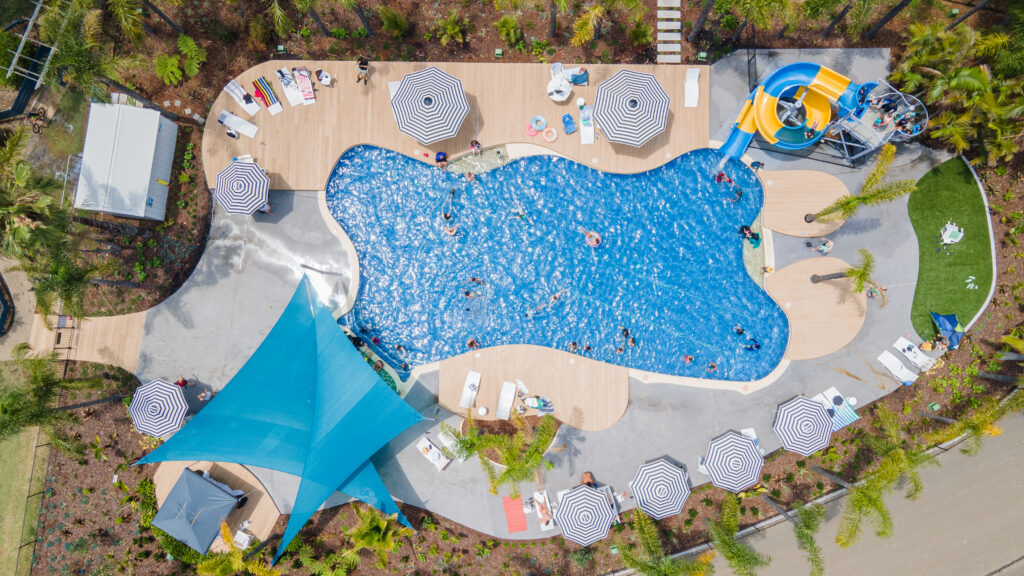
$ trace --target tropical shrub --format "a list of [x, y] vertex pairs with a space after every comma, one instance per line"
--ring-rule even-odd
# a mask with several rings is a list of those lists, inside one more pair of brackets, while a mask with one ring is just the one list
[[168, 85], [176, 85], [181, 82], [183, 75], [181, 68], [179, 66], [180, 60], [180, 56], [176, 54], [160, 54], [155, 57], [153, 61], [154, 65], [154, 70], [157, 76]]
[[523, 40], [523, 34], [518, 21], [515, 17], [509, 15], [505, 15], [494, 23], [500, 37], [505, 41], [508, 46], [513, 47]]
[[409, 22], [402, 14], [395, 10], [386, 6], [382, 6], [378, 8], [378, 16], [381, 21], [381, 27], [383, 31], [391, 34], [394, 38], [399, 39], [405, 37], [409, 31]]

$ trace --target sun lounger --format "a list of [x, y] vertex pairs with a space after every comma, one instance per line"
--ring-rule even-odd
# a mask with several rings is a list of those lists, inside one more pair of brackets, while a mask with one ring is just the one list
[[303, 98], [298, 85], [286, 66], [276, 71], [277, 76], [287, 100], [292, 107], [303, 104]]
[[833, 431], [837, 431], [846, 426], [851, 424], [860, 418], [849, 404], [844, 396], [834, 387], [833, 386], [821, 393], [815, 395], [812, 399], [822, 404], [830, 415], [832, 419], [832, 425]]
[[694, 68], [687, 69], [685, 80], [684, 107], [689, 108], [694, 108], [698, 106], [700, 90], [699, 79], [700, 69]]
[[759, 451], [763, 455], [766, 453], [765, 449], [761, 448], [759, 444], [759, 439], [754, 428], [745, 428], [739, 431], [742, 435], [752, 440]]
[[422, 438], [417, 442], [416, 446], [420, 453], [429, 461], [433, 464], [438, 471], [443, 471], [445, 467], [452, 461], [444, 455], [428, 438]]
[[469, 371], [466, 377], [460, 401], [460, 407], [469, 409], [473, 407], [479, 388], [481, 378], [481, 374], [473, 371]]
[[[533, 493], [534, 505], [538, 518], [541, 531], [548, 531], [554, 529], [553, 512], [553, 507], [546, 491]], [[549, 516], [547, 521], [545, 523], [543, 520], [542, 506], [546, 508]]]
[[494, 415], [499, 419], [508, 420], [515, 400], [516, 383], [504, 382], [501, 390], [497, 407]]
[[564, 129], [567, 135], [573, 134], [577, 129], [572, 115], [567, 113], [562, 116], [562, 120]]
[[250, 117], [255, 115], [260, 109], [258, 104], [255, 100], [252, 95], [248, 94], [237, 81], [233, 80], [223, 87], [223, 91], [229, 94]]
[[307, 68], [301, 67], [294, 70], [294, 76], [302, 96], [304, 105], [309, 105], [314, 104], [316, 100], [310, 73]]
[[883, 351], [877, 359], [891, 374], [905, 386], [909, 386], [916, 380], [918, 375], [914, 372], [910, 370], [896, 357], [888, 351]]
[[437, 436], [439, 443], [451, 453], [455, 455], [457, 461], [464, 462], [465, 458], [459, 455], [454, 438], [444, 431], [439, 431]]
[[250, 138], [254, 138], [258, 130], [257, 126], [223, 109], [218, 117], [218, 122], [230, 129], [238, 133], [246, 136]]
[[262, 76], [253, 82], [256, 98], [261, 101], [271, 115], [275, 115], [281, 112], [283, 108], [270, 83]]
[[936, 360], [926, 355], [914, 344], [905, 338], [901, 337], [892, 345], [897, 349], [915, 365], [919, 370], [926, 371], [932, 369]]
[[581, 144], [593, 144], [595, 140], [595, 126], [593, 118], [593, 106], [584, 106], [581, 111], [581, 126], [580, 130], [581, 138]]

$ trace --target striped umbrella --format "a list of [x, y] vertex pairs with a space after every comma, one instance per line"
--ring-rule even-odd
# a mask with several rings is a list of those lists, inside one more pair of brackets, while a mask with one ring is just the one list
[[594, 113], [597, 124], [609, 141], [631, 145], [637, 147], [641, 146], [662, 132], [666, 129], [670, 100], [653, 75], [629, 70], [621, 70], [608, 80], [600, 84], [597, 88]]
[[218, 174], [214, 195], [216, 199], [227, 212], [235, 214], [251, 214], [268, 202], [269, 178], [259, 166], [252, 162], [239, 162], [235, 161], [230, 164]]
[[785, 449], [805, 456], [809, 456], [817, 451], [825, 449], [830, 444], [832, 429], [832, 420], [825, 408], [822, 404], [803, 396], [798, 396], [779, 406], [773, 427]]
[[680, 513], [685, 502], [690, 493], [687, 475], [683, 469], [662, 458], [642, 465], [630, 485], [633, 495], [641, 509], [652, 518], [659, 519]]
[[393, 112], [400, 131], [411, 136], [424, 145], [454, 137], [458, 131], [469, 110], [469, 105], [460, 80], [443, 72], [434, 66], [405, 75], [392, 99]]
[[712, 440], [704, 464], [714, 485], [735, 492], [739, 492], [757, 483], [760, 471], [763, 465], [763, 458], [752, 440], [732, 430]]
[[563, 496], [553, 515], [554, 521], [561, 527], [563, 537], [582, 546], [587, 546], [606, 537], [610, 527], [616, 515], [608, 499], [608, 495], [586, 485], [580, 485], [571, 490]]
[[169, 383], [160, 379], [156, 379], [136, 389], [129, 407], [129, 412], [135, 427], [138, 431], [158, 438], [180, 428], [188, 407], [181, 389], [178, 385]]

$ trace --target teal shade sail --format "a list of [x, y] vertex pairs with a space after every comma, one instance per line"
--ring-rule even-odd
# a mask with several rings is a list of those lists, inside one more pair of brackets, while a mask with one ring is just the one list
[[308, 279], [304, 277], [272, 330], [237, 374], [189, 423], [138, 463], [198, 460], [260, 466], [301, 477], [298, 494], [275, 560], [305, 523], [336, 489], [390, 514], [397, 513], [402, 523], [409, 524], [399, 511], [369, 458], [409, 427], [423, 417], [382, 382], [336, 322], [328, 309], [317, 300]]

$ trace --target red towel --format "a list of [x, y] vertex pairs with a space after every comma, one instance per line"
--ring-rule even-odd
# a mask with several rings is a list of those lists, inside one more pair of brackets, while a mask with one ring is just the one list
[[521, 497], [513, 498], [503, 496], [502, 501], [504, 508], [508, 530], [511, 533], [526, 531], [527, 527], [526, 516], [523, 510], [523, 503]]

